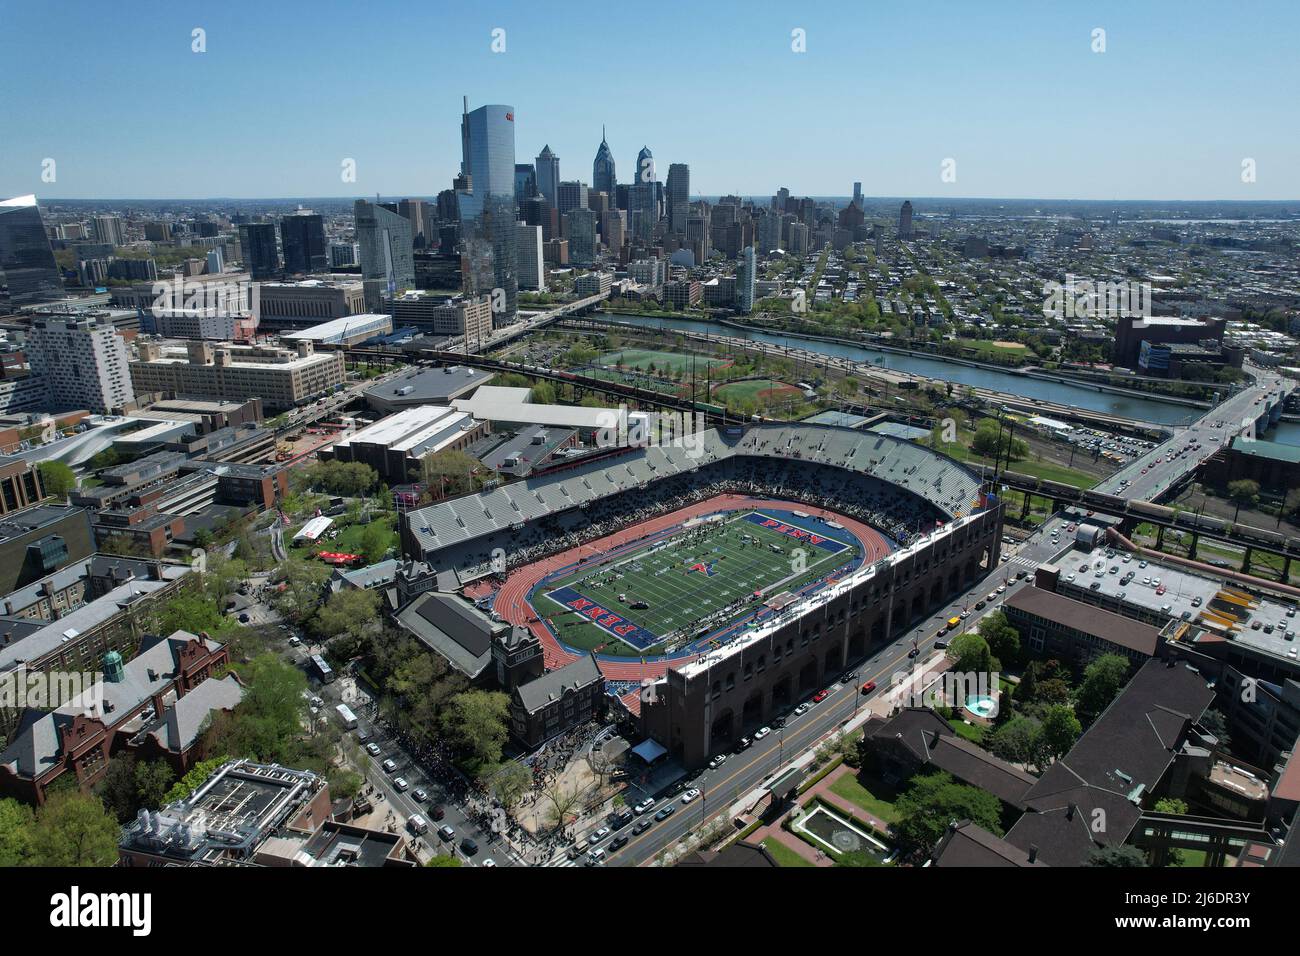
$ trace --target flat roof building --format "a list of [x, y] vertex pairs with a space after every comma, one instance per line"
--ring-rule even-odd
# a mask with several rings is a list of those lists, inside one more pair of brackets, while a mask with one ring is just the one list
[[421, 458], [445, 450], [461, 450], [488, 433], [488, 425], [468, 414], [443, 406], [424, 405], [407, 408], [337, 441], [329, 448], [317, 453], [323, 458], [347, 462], [361, 462], [372, 466], [388, 484], [399, 484], [411, 480], [412, 471], [419, 472]]
[[469, 396], [478, 388], [491, 381], [495, 373], [462, 366], [440, 366], [419, 368], [366, 389], [363, 394], [367, 405], [376, 411], [387, 414], [417, 405], [450, 405], [453, 400]]
[[359, 344], [377, 336], [387, 335], [393, 331], [392, 315], [365, 313], [333, 319], [298, 331], [283, 333], [281, 338], [290, 343], [307, 340], [314, 343], [317, 347], [340, 346], [349, 347]]

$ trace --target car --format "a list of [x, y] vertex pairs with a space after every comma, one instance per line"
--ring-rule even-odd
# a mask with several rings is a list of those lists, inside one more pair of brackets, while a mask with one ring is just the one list
[[248, 624], [250, 619], [248, 613], [241, 613], [238, 618], [240, 623]]
[[385, 772], [390, 774], [395, 772], [397, 769], [397, 765], [393, 759], [389, 758], [383, 762], [382, 767]]
[[795, 716], [801, 716], [809, 710], [811, 705], [807, 701], [797, 706], [794, 711]]
[[762, 739], [771, 733], [771, 728], [767, 726], [764, 726], [754, 733], [754, 740], [760, 740]]
[[320, 708], [324, 706], [324, 701], [318, 696], [313, 696], [310, 700], [311, 705]]
[[737, 743], [735, 750], [736, 754], [742, 752], [750, 747], [753, 741], [748, 737], [742, 736]]
[[708, 765], [709, 769], [716, 769], [722, 765], [727, 759], [725, 754], [718, 754], [709, 761]]
[[690, 788], [682, 795], [681, 802], [683, 804], [688, 804], [701, 795], [701, 791], [697, 788]]
[[288, 644], [293, 647], [297, 647], [301, 645], [300, 639], [296, 636], [290, 636], [288, 639]]
[[919, 655], [920, 651], [919, 647], [914, 647], [909, 650], [908, 655], [907, 655], [909, 659], [913, 659]]
[[940, 650], [947, 649], [950, 645], [949, 641], [943, 640], [939, 640], [935, 642], [934, 647]]
[[655, 798], [649, 797], [637, 804], [634, 808], [634, 813], [637, 815], [642, 815], [654, 806], [656, 802]]
[[437, 804], [431, 809], [429, 814], [435, 821], [444, 819], [445, 815], [445, 806], [441, 804]]
[[437, 831], [440, 838], [446, 841], [452, 841], [455, 837], [455, 832], [451, 826], [447, 825], [443, 825]]
[[1005, 584], [998, 585], [996, 589], [996, 593], [999, 594], [1005, 593], [1007, 589]]
[[870, 680], [862, 684], [861, 691], [864, 694], [868, 694], [872, 692], [876, 689], [877, 685], [876, 681]]
[[366, 751], [376, 758], [382, 753], [381, 749], [377, 743], [371, 742], [366, 745]]
[[630, 839], [629, 834], [620, 834], [611, 841], [607, 848], [608, 852], [612, 853], [620, 849], [628, 843]]
[[467, 856], [473, 856], [478, 852], [479, 848], [477, 843], [471, 837], [466, 837], [461, 841], [460, 848]]
[[812, 703], [819, 703], [825, 700], [829, 695], [829, 689], [822, 689], [815, 694], [812, 699]]
[[492, 858], [486, 858], [480, 865], [480, 866], [488, 868], [496, 867], [497, 865]]
[[975, 607], [977, 611], [981, 610], [985, 607], [987, 602], [981, 599], [981, 600], [976, 602]]
[[598, 829], [589, 835], [588, 840], [588, 846], [594, 846], [609, 836], [612, 831], [609, 826], [603, 826]]
[[649, 818], [638, 821], [632, 828], [632, 834], [637, 835], [643, 833], [652, 826], [652, 822]]
[[634, 818], [634, 812], [628, 808], [622, 811], [612, 814], [609, 819], [610, 825], [616, 830], [628, 825]]
[[589, 852], [585, 865], [592, 866], [600, 865], [606, 857], [606, 853], [604, 849], [597, 849]]
[[393, 782], [395, 787], [399, 792], [403, 792], [409, 789], [409, 783], [404, 777], [396, 777]]
[[427, 802], [428, 798], [428, 793], [421, 788], [416, 788], [412, 793], [413, 799], [421, 803]]
[[672, 804], [668, 804], [661, 808], [655, 815], [655, 820], [660, 821], [665, 820], [676, 812], [676, 806]]

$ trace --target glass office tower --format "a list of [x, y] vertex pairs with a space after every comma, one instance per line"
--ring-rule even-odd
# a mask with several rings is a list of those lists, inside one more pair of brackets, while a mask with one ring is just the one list
[[[476, 295], [486, 292], [493, 295], [495, 325], [511, 324], [517, 319], [518, 272], [516, 243], [514, 109], [504, 105], [487, 105], [470, 112], [466, 108], [462, 120], [462, 175], [468, 177], [469, 189], [458, 194], [463, 236], [468, 254], [474, 260], [482, 260], [484, 251], [490, 246], [492, 253], [493, 289], [467, 289]], [[485, 272], [485, 263], [471, 260], [469, 272], [476, 275]], [[496, 288], [502, 290], [502, 297], [495, 294]]]
[[13, 303], [33, 302], [63, 297], [64, 293], [62, 281], [34, 194], [0, 201], [0, 275], [7, 284], [10, 298]]

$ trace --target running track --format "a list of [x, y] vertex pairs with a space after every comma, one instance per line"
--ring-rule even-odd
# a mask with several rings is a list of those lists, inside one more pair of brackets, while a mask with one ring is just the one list
[[[867, 553], [863, 557], [864, 563], [869, 564], [887, 555], [892, 549], [883, 535], [867, 524], [829, 510], [792, 501], [723, 494], [634, 525], [604, 537], [526, 565], [513, 572], [499, 590], [492, 609], [508, 622], [527, 627], [540, 639], [544, 652], [544, 663], [548, 670], [560, 667], [577, 659], [578, 655], [566, 649], [542, 622], [532, 620], [534, 613], [526, 597], [543, 578], [569, 565], [575, 565], [580, 557], [595, 557], [621, 546], [680, 525], [690, 518], [722, 511], [771, 509], [788, 511], [794, 508], [846, 527], [862, 544]], [[598, 664], [606, 681], [640, 681], [659, 677], [669, 669], [686, 663], [701, 655], [687, 654], [670, 658], [662, 657], [642, 663], [634, 659], [618, 660], [598, 658]], [[638, 692], [632, 692], [623, 698], [637, 712]]]

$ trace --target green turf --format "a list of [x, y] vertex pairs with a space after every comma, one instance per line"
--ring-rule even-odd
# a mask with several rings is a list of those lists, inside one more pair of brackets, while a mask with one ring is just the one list
[[[760, 603], [747, 600], [758, 589], [766, 597], [793, 590], [849, 562], [858, 552], [847, 533], [841, 540], [851, 546], [835, 555], [770, 529], [742, 520], [745, 512], [736, 512], [720, 522], [697, 525], [603, 565], [588, 564], [574, 574], [546, 585], [533, 604], [550, 622], [563, 642], [579, 649], [598, 649], [603, 653], [632, 656], [662, 653], [693, 641], [700, 630], [714, 630], [750, 615]], [[669, 640], [644, 651], [628, 645], [545, 595], [565, 584], [631, 622]], [[714, 562], [716, 573], [710, 576], [687, 568], [696, 563]], [[703, 619], [735, 602], [736, 608], [705, 625]], [[795, 549], [803, 549], [803, 568], [795, 566]], [[632, 609], [632, 603], [646, 601], [648, 609]], [[741, 540], [746, 535], [758, 541], [757, 545]]]
[[597, 360], [597, 364], [610, 368], [616, 368], [621, 364], [624, 368], [648, 370], [652, 364], [657, 372], [673, 371], [688, 372], [693, 362], [697, 371], [702, 371], [708, 366], [726, 365], [727, 359], [709, 358], [705, 356], [638, 349], [627, 349], [603, 353]]
[[895, 806], [893, 791], [883, 783], [872, 780], [865, 774], [854, 775], [846, 773], [833, 782], [829, 789], [838, 796], [860, 807], [880, 820], [892, 824], [900, 818]]
[[815, 864], [807, 860], [793, 850], [784, 845], [780, 840], [770, 836], [762, 841], [762, 845], [776, 861], [780, 867], [815, 867]]
[[764, 393], [773, 390], [777, 393], [774, 397], [795, 397], [803, 394], [796, 388], [788, 384], [770, 379], [752, 379], [728, 383], [714, 389], [714, 400], [725, 401], [731, 400], [741, 402], [748, 400], [758, 401], [762, 398], [768, 397]]

